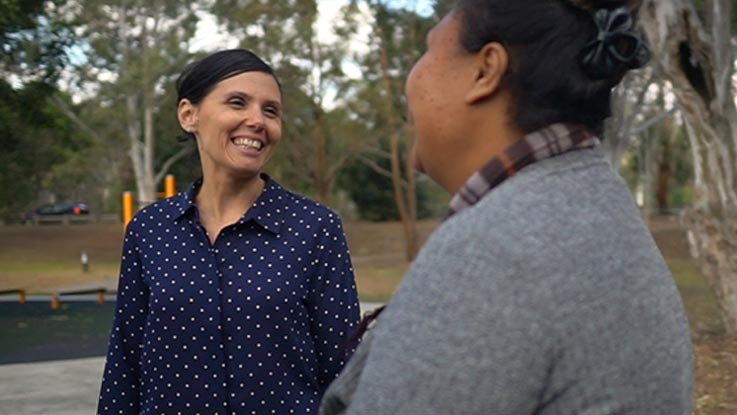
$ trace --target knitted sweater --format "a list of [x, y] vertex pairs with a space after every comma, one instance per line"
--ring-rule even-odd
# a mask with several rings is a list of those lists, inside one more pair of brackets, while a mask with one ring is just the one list
[[690, 415], [693, 377], [692, 352], [689, 328], [678, 292], [670, 274], [623, 181], [596, 149], [575, 151], [530, 165], [489, 193], [475, 205], [456, 214], [437, 229], [410, 268], [392, 300], [346, 368], [325, 394], [320, 413], [362, 415], [492, 414], [497, 415]]

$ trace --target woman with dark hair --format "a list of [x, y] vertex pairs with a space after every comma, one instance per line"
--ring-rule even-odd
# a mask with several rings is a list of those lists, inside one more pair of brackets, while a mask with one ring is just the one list
[[353, 273], [339, 216], [328, 208], [287, 190], [262, 171], [282, 135], [282, 90], [272, 69], [252, 52], [239, 49], [217, 52], [188, 66], [177, 81], [177, 117], [182, 128], [197, 144], [203, 176], [185, 192], [143, 208], [127, 226], [115, 317], [97, 414], [316, 414], [323, 391], [344, 365], [347, 355], [346, 339], [358, 322], [358, 304]]
[[692, 356], [689, 327], [675, 283], [625, 185], [600, 152], [596, 136], [610, 112], [610, 93], [627, 71], [645, 65], [649, 50], [633, 28], [634, 2], [593, 0], [463, 0], [428, 34], [428, 49], [407, 77], [406, 94], [416, 136], [414, 151], [415, 165], [454, 195], [447, 218], [423, 247], [388, 306], [381, 313], [344, 370], [325, 394], [320, 413], [363, 415], [492, 414], [496, 415], [613, 414], [686, 415], [691, 412]]

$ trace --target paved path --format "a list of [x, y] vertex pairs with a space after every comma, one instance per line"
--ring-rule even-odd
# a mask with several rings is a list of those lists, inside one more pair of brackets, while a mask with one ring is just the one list
[[[104, 357], [19, 364], [0, 365], [0, 414], [15, 415], [91, 415], [95, 413], [104, 362]], [[370, 310], [380, 305], [373, 303], [361, 303], [362, 311]]]
[[0, 365], [0, 412], [9, 415], [39, 415], [44, 414], [67, 415], [77, 415], [94, 414], [104, 363], [104, 357], [22, 364]]

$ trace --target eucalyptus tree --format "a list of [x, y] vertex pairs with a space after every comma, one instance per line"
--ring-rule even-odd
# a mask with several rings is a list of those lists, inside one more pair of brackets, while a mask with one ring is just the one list
[[707, 0], [695, 3], [691, 0], [644, 0], [640, 13], [641, 23], [650, 42], [659, 68], [670, 83], [683, 113], [693, 156], [695, 196], [694, 206], [684, 215], [692, 253], [698, 258], [702, 268], [717, 296], [727, 329], [731, 333], [737, 333], [737, 108], [735, 104], [735, 40], [732, 28], [735, 2], [731, 0]]
[[[416, 223], [418, 213], [416, 176], [410, 153], [413, 143], [412, 123], [407, 119], [407, 104], [403, 92], [407, 75], [425, 48], [425, 36], [436, 20], [433, 16], [424, 16], [416, 12], [414, 8], [396, 8], [388, 0], [353, 1], [345, 16], [356, 27], [359, 20], [370, 26], [366, 53], [356, 59], [364, 76], [344, 92], [346, 103], [357, 118], [363, 122], [367, 133], [366, 142], [370, 145], [360, 156], [361, 161], [390, 180], [395, 205], [403, 225], [407, 259], [413, 259], [419, 248]], [[388, 160], [389, 169], [384, 168], [387, 163], [381, 160]]]
[[[176, 76], [192, 57], [189, 47], [196, 29], [198, 6], [173, 0], [148, 1], [144, 0], [82, 0], [68, 5], [68, 13], [74, 16], [81, 40], [79, 46], [83, 59], [79, 59], [75, 68], [76, 79], [87, 99], [107, 115], [102, 125], [90, 126], [88, 121], [67, 111], [73, 120], [99, 142], [103, 143], [123, 134], [134, 177], [139, 203], [146, 204], [155, 201], [157, 187], [173, 163], [190, 153], [194, 147], [185, 147], [163, 159], [155, 155], [157, 136], [156, 122], [159, 114], [174, 117], [175, 111], [173, 107], [162, 108]], [[177, 131], [168, 131], [168, 138], [173, 142]]]
[[75, 38], [72, 26], [60, 16], [62, 0], [2, 0], [0, 4], [0, 72], [5, 80], [15, 77], [17, 81], [40, 81], [53, 84], [67, 63], [67, 50], [74, 44]]

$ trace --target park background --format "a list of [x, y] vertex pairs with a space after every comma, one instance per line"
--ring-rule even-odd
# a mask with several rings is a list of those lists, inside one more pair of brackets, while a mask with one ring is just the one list
[[[0, 303], [0, 364], [99, 355], [109, 333], [110, 304], [64, 302], [55, 310], [48, 303], [53, 294], [115, 286], [122, 239], [122, 194], [130, 190], [139, 208], [162, 196], [165, 176], [172, 175], [180, 192], [200, 174], [193, 144], [178, 141], [174, 81], [185, 64], [213, 50], [238, 46], [251, 48], [273, 65], [282, 81], [285, 105], [284, 136], [266, 170], [284, 186], [330, 205], [343, 216], [362, 301], [387, 302], [412, 258], [444, 215], [449, 196], [426, 177], [414, 173], [407, 161], [413, 130], [407, 117], [402, 85], [412, 65], [425, 50], [425, 33], [448, 9], [451, 2], [439, 0], [205, 0], [197, 2], [126, 0], [8, 0], [0, 2], [0, 148], [0, 291], [12, 291], [2, 299], [16, 299], [18, 288], [42, 300], [21, 305], [7, 300]], [[697, 376], [695, 414], [737, 415], [737, 110], [735, 106], [735, 55], [737, 48], [737, 0], [644, 0], [640, 24], [654, 51], [650, 66], [629, 74], [613, 95], [613, 114], [604, 131], [603, 151], [627, 182], [676, 279], [688, 312], [695, 344]], [[86, 217], [59, 217], [43, 223], [26, 218], [38, 205], [54, 202], [85, 202], [91, 209]], [[82, 250], [90, 255], [90, 269], [85, 273], [79, 264]]]

